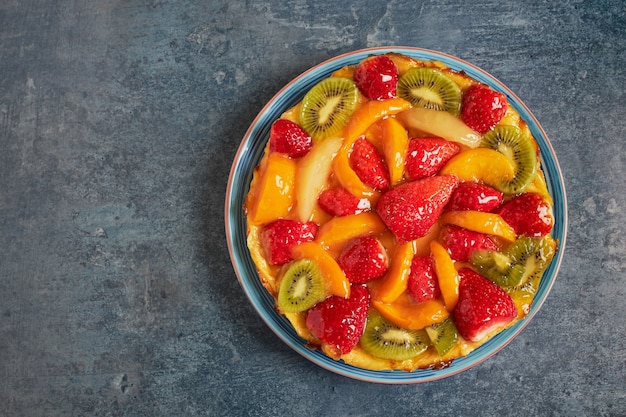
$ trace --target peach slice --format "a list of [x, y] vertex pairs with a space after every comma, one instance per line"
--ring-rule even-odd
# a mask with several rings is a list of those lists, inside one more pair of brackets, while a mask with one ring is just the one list
[[385, 303], [381, 301], [373, 299], [372, 304], [387, 320], [403, 328], [411, 330], [418, 330], [430, 325], [442, 322], [450, 315], [443, 302], [437, 299], [429, 300], [417, 303], [413, 300], [409, 293], [405, 292], [392, 303]]
[[405, 163], [409, 140], [408, 133], [401, 123], [394, 118], [386, 118], [381, 121], [382, 145], [383, 152], [390, 176], [390, 181], [392, 186], [397, 185], [403, 178]]
[[316, 237], [316, 241], [328, 248], [341, 245], [356, 237], [364, 235], [375, 235], [381, 233], [387, 228], [378, 215], [372, 212], [365, 212], [357, 214], [333, 218], [329, 221], [321, 226]]
[[444, 213], [440, 218], [440, 221], [445, 224], [452, 224], [470, 230], [500, 237], [507, 241], [512, 242], [516, 240], [516, 234], [513, 228], [505, 222], [503, 218], [497, 214], [493, 213], [468, 210], [469, 211], [452, 211]]
[[410, 272], [411, 263], [414, 255], [412, 242], [405, 242], [397, 247], [392, 257], [389, 271], [385, 277], [375, 285], [372, 286], [372, 298], [384, 303], [393, 303], [400, 295], [406, 291]]
[[255, 225], [263, 224], [288, 215], [292, 207], [294, 201], [296, 170], [296, 162], [288, 157], [278, 153], [271, 153], [268, 157], [266, 164], [262, 173], [258, 187], [256, 197], [250, 211], [249, 216], [251, 223]]
[[348, 298], [350, 294], [350, 283], [337, 263], [326, 251], [321, 245], [315, 242], [304, 242], [292, 248], [291, 253], [294, 259], [311, 259], [317, 264], [322, 272], [326, 286], [327, 295], [336, 295], [344, 298]]
[[476, 148], [462, 151], [450, 159], [440, 171], [440, 175], [455, 175], [462, 181], [481, 181], [488, 185], [496, 187], [504, 181], [508, 181], [514, 178], [515, 174], [515, 169], [513, 165], [505, 155], [495, 150], [487, 148]]
[[398, 119], [406, 126], [426, 132], [443, 138], [447, 140], [457, 142], [470, 148], [474, 148], [478, 147], [482, 138], [480, 134], [474, 131], [462, 122], [462, 120], [448, 112], [422, 108], [418, 107], [414, 107], [397, 115]]
[[447, 311], [453, 311], [458, 301], [459, 295], [459, 281], [458, 274], [455, 268], [454, 262], [445, 248], [435, 240], [430, 243], [431, 253], [434, 263], [440, 289]]

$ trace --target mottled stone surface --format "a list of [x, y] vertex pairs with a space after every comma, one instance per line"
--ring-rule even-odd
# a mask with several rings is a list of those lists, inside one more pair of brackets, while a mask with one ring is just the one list
[[[477, 1], [465, 6], [453, 1], [326, 1], [169, 1], [103, 0], [99, 2], [4, 0], [0, 8], [0, 416], [252, 416], [511, 415], [626, 416], [626, 268], [624, 143], [626, 112], [625, 88], [626, 10], [623, 1]], [[569, 198], [569, 236], [560, 275], [544, 307], [520, 336], [493, 358], [466, 372], [437, 382], [413, 386], [387, 386], [358, 382], [330, 373], [300, 357], [278, 339], [255, 314], [233, 272], [225, 242], [223, 204], [228, 173], [240, 139], [259, 110], [285, 83], [314, 64], [349, 50], [386, 45], [416, 46], [454, 54], [487, 70], [510, 87], [535, 113], [550, 137], [561, 164]]]

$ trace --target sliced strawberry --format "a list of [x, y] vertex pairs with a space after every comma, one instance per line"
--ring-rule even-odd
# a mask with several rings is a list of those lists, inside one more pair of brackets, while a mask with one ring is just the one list
[[472, 270], [466, 268], [459, 271], [460, 280], [459, 287], [459, 298], [453, 313], [454, 320], [459, 333], [464, 339], [474, 342], [481, 340], [492, 331], [505, 326], [517, 317], [517, 309], [512, 299], [503, 289], [493, 282]]
[[270, 150], [274, 152], [284, 153], [291, 157], [296, 158], [304, 156], [312, 147], [313, 143], [312, 139], [299, 125], [292, 121], [285, 119], [277, 119], [272, 125], [270, 132]]
[[456, 176], [435, 176], [419, 180], [405, 183], [383, 194], [379, 199], [376, 210], [382, 220], [397, 237], [405, 241], [414, 240], [427, 234], [429, 230], [437, 221], [444, 207], [459, 182]]
[[292, 247], [301, 243], [314, 240], [318, 230], [318, 225], [313, 222], [302, 223], [297, 221], [285, 219], [280, 219], [264, 226], [260, 233], [260, 242], [266, 255], [266, 258], [271, 265], [281, 265], [293, 260], [290, 251]]
[[464, 262], [469, 261], [472, 253], [476, 250], [483, 250], [497, 251], [498, 247], [488, 235], [478, 232], [472, 231], [456, 226], [448, 226], [442, 231], [441, 238], [441, 243], [447, 250], [453, 260]]
[[549, 233], [552, 229], [554, 222], [550, 207], [542, 195], [535, 193], [524, 193], [504, 203], [496, 212], [514, 229], [517, 234], [525, 235], [531, 237], [542, 237]]
[[386, 190], [389, 186], [390, 182], [389, 173], [383, 157], [373, 145], [364, 136], [355, 141], [350, 156], [350, 165], [361, 181], [365, 184], [380, 190]]
[[363, 236], [350, 241], [343, 249], [337, 260], [339, 265], [350, 282], [355, 283], [363, 283], [380, 278], [386, 273], [389, 266], [389, 259], [385, 249], [382, 245], [376, 238], [369, 236]]
[[361, 92], [370, 100], [380, 100], [392, 98], [396, 96], [396, 92], [398, 79], [398, 71], [394, 63], [389, 57], [380, 55], [372, 57], [364, 60], [359, 63], [355, 69], [353, 77], [356, 84]]
[[337, 217], [360, 213], [370, 209], [370, 202], [366, 199], [360, 199], [349, 192], [349, 191], [342, 187], [337, 187], [325, 190], [320, 195], [318, 199], [318, 203], [323, 210], [332, 216]]
[[307, 311], [306, 324], [311, 333], [327, 346], [336, 357], [350, 352], [358, 343], [360, 338], [363, 334], [370, 301], [370, 294], [368, 288], [362, 285], [353, 285], [348, 299], [337, 296], [332, 296], [317, 304]]
[[411, 264], [408, 282], [408, 289], [411, 295], [416, 302], [420, 302], [432, 299], [440, 298], [441, 294], [436, 273], [433, 259], [429, 256], [423, 256], [419, 257], [414, 257]]
[[430, 137], [428, 138], [412, 138], [409, 142], [405, 165], [406, 176], [410, 179], [419, 179], [435, 175], [444, 166], [446, 162], [460, 151], [460, 147], [457, 143], [451, 142], [439, 137]]
[[484, 85], [476, 85], [469, 88], [465, 93], [462, 100], [461, 117], [464, 123], [469, 127], [481, 134], [486, 132], [495, 126], [505, 115], [507, 108], [507, 99], [505, 95], [499, 92], [495, 91]]
[[457, 188], [452, 195], [448, 204], [444, 210], [447, 211], [455, 211], [468, 210], [485, 212], [489, 212], [500, 206], [503, 200], [503, 193], [491, 187], [481, 183], [468, 181], [459, 183]]

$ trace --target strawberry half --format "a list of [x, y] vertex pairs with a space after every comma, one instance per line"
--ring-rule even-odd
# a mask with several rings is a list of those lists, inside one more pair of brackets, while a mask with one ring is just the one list
[[292, 121], [285, 119], [277, 119], [272, 125], [270, 132], [270, 150], [274, 152], [284, 153], [291, 157], [296, 158], [304, 156], [312, 147], [313, 143], [312, 139], [299, 125]]
[[358, 64], [354, 71], [353, 79], [361, 92], [370, 100], [380, 100], [392, 98], [396, 96], [396, 92], [398, 79], [398, 71], [394, 63], [389, 57], [380, 55], [372, 57], [364, 60]]
[[342, 187], [336, 187], [322, 191], [318, 199], [318, 203], [323, 210], [334, 217], [347, 216], [345, 215], [357, 214], [370, 209], [370, 202], [366, 199], [360, 199], [349, 192], [349, 191]]
[[483, 134], [495, 126], [504, 116], [507, 110], [507, 99], [505, 95], [499, 92], [495, 91], [484, 85], [474, 85], [467, 90], [462, 98], [461, 118], [466, 125], [477, 132]]
[[266, 258], [271, 265], [282, 265], [292, 260], [291, 251], [292, 247], [301, 243], [314, 240], [318, 230], [318, 225], [313, 222], [302, 223], [294, 220], [280, 219], [264, 226], [260, 233], [260, 242], [266, 255]]
[[419, 180], [405, 183], [383, 194], [379, 199], [376, 210], [380, 217], [390, 230], [399, 238], [405, 241], [414, 240], [427, 234], [429, 230], [437, 221], [444, 207], [459, 182], [456, 176], [435, 176]]
[[535, 193], [526, 193], [515, 197], [502, 205], [496, 212], [514, 229], [517, 234], [525, 235], [531, 237], [542, 237], [549, 233], [552, 229], [554, 222], [550, 207], [542, 195]]
[[488, 235], [482, 233], [469, 230], [456, 226], [447, 226], [443, 231], [441, 235], [441, 243], [447, 250], [453, 260], [464, 262], [468, 262], [472, 254], [475, 250], [484, 250], [497, 251], [498, 247]]
[[461, 182], [453, 193], [447, 206], [444, 211], [457, 211], [468, 210], [486, 212], [490, 212], [500, 206], [503, 200], [503, 193], [491, 187], [481, 183], [475, 182]]
[[409, 277], [408, 280], [408, 288], [409, 292], [415, 301], [418, 302], [439, 298], [441, 294], [436, 273], [433, 259], [429, 256], [423, 256], [419, 257], [414, 257], [411, 264]]
[[361, 137], [354, 142], [350, 156], [350, 165], [361, 181], [365, 184], [380, 190], [385, 190], [389, 187], [390, 181], [389, 173], [383, 157], [373, 145], [365, 137]]
[[409, 142], [405, 165], [405, 171], [409, 179], [419, 179], [431, 176], [437, 174], [447, 161], [460, 151], [460, 146], [453, 142], [446, 141], [445, 139], [436, 137], [431, 137], [427, 138], [413, 138]]
[[351, 287], [350, 295], [348, 299], [337, 296], [332, 296], [317, 304], [308, 311], [306, 317], [306, 325], [313, 335], [323, 342], [335, 357], [348, 353], [358, 344], [359, 340], [363, 334], [370, 301], [370, 293], [366, 286], [356, 285]]
[[376, 238], [369, 236], [363, 236], [350, 241], [343, 249], [337, 260], [339, 265], [350, 282], [355, 283], [363, 283], [380, 278], [386, 273], [389, 266], [389, 259], [385, 249], [382, 245]]
[[460, 280], [459, 287], [459, 298], [453, 313], [455, 323], [460, 335], [465, 339], [474, 342], [481, 340], [494, 330], [505, 326], [517, 317], [517, 309], [511, 297], [499, 286], [471, 269], [464, 268], [459, 271]]

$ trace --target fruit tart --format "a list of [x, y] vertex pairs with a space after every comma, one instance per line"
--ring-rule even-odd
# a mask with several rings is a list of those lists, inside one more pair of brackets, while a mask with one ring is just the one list
[[411, 370], [446, 367], [456, 358], [463, 357], [506, 328], [526, 318], [544, 271], [558, 250], [558, 242], [550, 235], [554, 224], [553, 203], [540, 164], [540, 150], [528, 126], [504, 94], [438, 61], [421, 60], [397, 53], [372, 54], [355, 65], [343, 67], [310, 88], [303, 99], [273, 122], [262, 158], [255, 169], [244, 205], [247, 230], [247, 245], [263, 286], [275, 300], [275, 311], [285, 316], [310, 349], [318, 349], [333, 359], [367, 370]]

